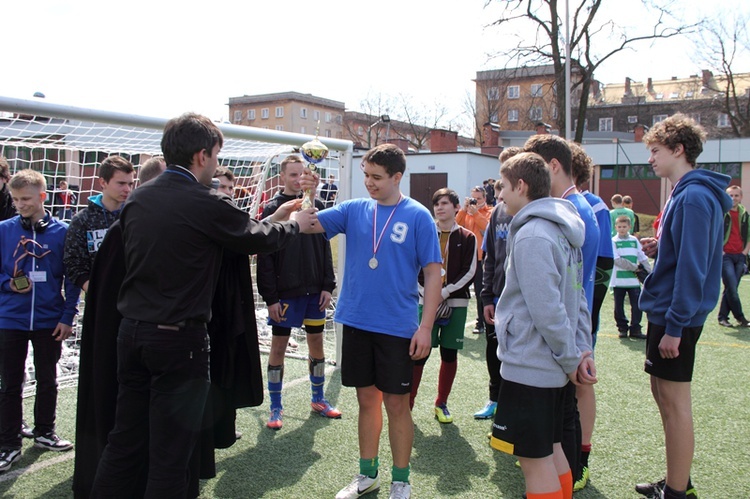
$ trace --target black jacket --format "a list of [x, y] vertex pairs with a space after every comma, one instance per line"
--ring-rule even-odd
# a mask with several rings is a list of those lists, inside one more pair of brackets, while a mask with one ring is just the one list
[[[257, 260], [257, 284], [259, 293], [268, 305], [278, 303], [280, 299], [319, 293], [323, 291], [333, 292], [336, 285], [330, 244], [323, 234], [303, 234], [281, 250], [270, 254], [259, 254]], [[263, 211], [261, 219], [271, 216], [281, 204], [297, 198], [279, 193], [269, 201]], [[316, 208], [323, 209], [325, 205], [316, 198]]]
[[97, 252], [110, 226], [118, 219], [120, 211], [110, 212], [100, 204], [101, 194], [89, 199], [87, 208], [82, 210], [72, 218], [66, 235], [64, 261], [69, 276], [77, 286], [82, 287], [85, 282], [89, 280], [93, 262]]
[[123, 229], [124, 250], [127, 270], [119, 296], [118, 307], [123, 316], [134, 320], [162, 324], [175, 324], [187, 319], [209, 322], [214, 291], [217, 283], [223, 247], [242, 254], [277, 251], [297, 238], [300, 229], [296, 222], [273, 223], [256, 220], [235, 206], [229, 197], [197, 182], [188, 170], [171, 164], [162, 175], [135, 190], [123, 208], [120, 219]]
[[506, 248], [509, 228], [512, 216], [507, 214], [505, 204], [501, 201], [493, 208], [484, 238], [486, 248], [483, 269], [483, 284], [481, 294], [484, 303], [490, 303], [501, 294], [505, 284], [505, 272], [504, 267], [506, 256]]
[[9, 189], [5, 183], [0, 190], [0, 221], [8, 219], [13, 217], [17, 214], [15, 209]]

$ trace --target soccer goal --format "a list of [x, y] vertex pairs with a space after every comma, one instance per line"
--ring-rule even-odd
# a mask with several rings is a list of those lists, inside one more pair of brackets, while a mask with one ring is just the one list
[[[79, 210], [86, 207], [89, 197], [99, 192], [97, 173], [100, 163], [109, 155], [120, 155], [131, 161], [138, 171], [141, 165], [152, 157], [161, 154], [160, 144], [163, 128], [169, 118], [147, 117], [58, 105], [45, 102], [0, 97], [0, 154], [9, 162], [11, 175], [20, 170], [30, 168], [45, 174], [48, 186], [48, 210], [55, 216], [67, 221]], [[261, 212], [265, 202], [273, 197], [280, 187], [279, 172], [281, 160], [314, 137], [307, 135], [221, 123], [217, 123], [226, 140], [219, 156], [220, 164], [230, 169], [236, 177], [235, 200], [239, 207], [257, 218]], [[332, 176], [339, 187], [337, 202], [349, 198], [351, 190], [352, 141], [320, 137], [321, 141], [329, 148], [329, 156], [317, 166], [323, 180]], [[84, 303], [82, 298], [78, 320], [73, 335], [66, 343], [59, 367], [61, 384], [77, 382], [80, 325]], [[255, 302], [261, 351], [270, 348], [270, 327], [266, 325], [267, 312], [263, 300], [256, 292]], [[328, 312], [325, 331], [326, 352], [331, 360], [340, 358], [336, 331], [332, 320], [336, 294]], [[307, 351], [304, 331], [295, 330], [286, 355], [306, 358]], [[337, 282], [341, 284], [343, 276], [343, 238], [336, 238], [333, 250], [338, 257]], [[27, 370], [33, 387], [33, 363], [28, 362]], [[251, 258], [253, 279], [255, 279], [255, 259]]]

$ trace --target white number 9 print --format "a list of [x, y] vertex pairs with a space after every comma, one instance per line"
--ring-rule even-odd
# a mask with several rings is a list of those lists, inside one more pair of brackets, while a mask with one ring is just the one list
[[402, 222], [398, 222], [394, 224], [390, 238], [394, 243], [400, 244], [404, 242], [406, 238], [408, 231], [408, 225]]

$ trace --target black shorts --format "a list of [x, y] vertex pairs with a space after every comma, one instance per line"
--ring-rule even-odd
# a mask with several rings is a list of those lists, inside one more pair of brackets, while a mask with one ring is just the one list
[[382, 392], [392, 394], [410, 394], [414, 363], [409, 355], [410, 339], [362, 330], [343, 325], [341, 374], [342, 385], [352, 387], [366, 387], [374, 385]]
[[540, 388], [516, 383], [502, 379], [498, 399], [497, 410], [492, 428], [491, 446], [497, 450], [520, 457], [533, 458], [543, 458], [553, 454], [553, 444], [561, 442], [563, 431], [564, 387], [556, 388]]
[[658, 378], [678, 382], [691, 382], [693, 373], [696, 346], [702, 332], [703, 326], [683, 328], [679, 349], [679, 357], [672, 359], [665, 359], [661, 357], [658, 347], [661, 340], [665, 333], [665, 326], [658, 325], [648, 322], [646, 346], [646, 359], [644, 369], [647, 373]]

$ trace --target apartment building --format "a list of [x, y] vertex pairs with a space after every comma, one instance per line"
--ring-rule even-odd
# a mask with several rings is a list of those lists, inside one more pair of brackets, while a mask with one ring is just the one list
[[234, 124], [313, 135], [317, 134], [321, 137], [344, 138], [343, 127], [345, 104], [342, 102], [296, 92], [282, 92], [276, 93], [235, 97], [229, 97], [229, 119]]

